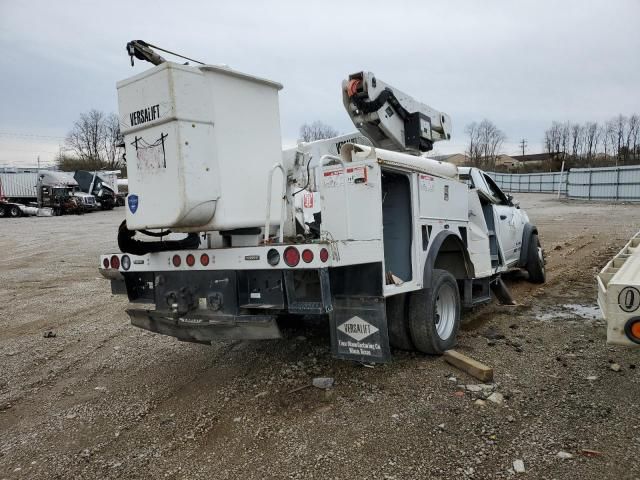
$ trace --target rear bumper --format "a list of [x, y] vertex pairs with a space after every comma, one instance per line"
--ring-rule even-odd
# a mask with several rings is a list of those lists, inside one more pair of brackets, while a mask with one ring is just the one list
[[192, 312], [182, 315], [176, 315], [166, 312], [137, 308], [130, 308], [126, 310], [130, 317], [132, 325], [153, 332], [174, 337], [183, 341], [203, 343], [210, 343], [214, 341], [247, 340], [276, 339], [281, 337], [281, 333], [277, 325], [275, 316], [265, 315], [238, 316], [230, 315], [212, 315], [205, 313]]

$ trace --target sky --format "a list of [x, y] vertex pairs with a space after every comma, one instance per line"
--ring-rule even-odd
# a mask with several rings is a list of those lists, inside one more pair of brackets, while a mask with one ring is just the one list
[[640, 0], [553, 0], [341, 1], [135, 1], [70, 1], [0, 0], [0, 165], [35, 165], [39, 156], [42, 165], [51, 164], [78, 115], [94, 108], [117, 113], [116, 82], [152, 67], [140, 61], [132, 69], [124, 47], [129, 40], [139, 39], [211, 64], [225, 64], [237, 70], [275, 80], [285, 85], [280, 94], [280, 114], [283, 145], [295, 144], [301, 123], [321, 120], [345, 134], [354, 130], [341, 102], [341, 81], [351, 73], [367, 70], [420, 101], [449, 114], [453, 123], [452, 141], [436, 143], [436, 151], [443, 154], [464, 151], [467, 139], [464, 132], [466, 124], [488, 118], [508, 136], [502, 153], [518, 154], [520, 138], [528, 139], [526, 153], [542, 152], [542, 136], [552, 121], [604, 121], [618, 114], [640, 113]]

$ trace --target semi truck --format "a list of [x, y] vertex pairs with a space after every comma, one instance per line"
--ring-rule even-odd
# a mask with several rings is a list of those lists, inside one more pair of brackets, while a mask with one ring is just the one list
[[[116, 179], [114, 172], [104, 172], [106, 173], [85, 171], [80, 170], [73, 173], [73, 177], [77, 183], [81, 191], [94, 196], [98, 207], [103, 210], [111, 210], [117, 205], [117, 187], [113, 179]], [[103, 177], [109, 177], [110, 182]]]
[[80, 192], [78, 188], [78, 184], [70, 175], [63, 172], [43, 170], [32, 172], [0, 172], [0, 217], [18, 217], [24, 215], [57, 215], [79, 213], [89, 210], [95, 206], [95, 198], [91, 195]]
[[278, 101], [279, 83], [217, 65], [182, 65], [164, 60], [144, 42], [134, 40], [127, 47], [132, 58], [148, 60], [156, 66], [117, 83], [120, 121], [125, 139], [129, 178], [126, 217], [118, 231], [119, 251], [99, 256], [99, 272], [111, 281], [112, 293], [129, 295], [128, 313], [134, 326], [190, 342], [208, 343], [226, 340], [280, 338], [279, 317], [320, 316], [330, 324], [332, 354], [338, 358], [363, 362], [385, 362], [391, 359], [391, 347], [439, 355], [455, 345], [462, 311], [491, 301], [493, 292], [505, 301], [510, 299], [500, 275], [512, 269], [527, 270], [531, 282], [545, 282], [544, 256], [536, 228], [513, 198], [504, 194], [484, 172], [426, 158], [434, 143], [451, 139], [450, 116], [416, 100], [368, 72], [356, 72], [345, 79], [341, 88], [344, 107], [358, 133], [282, 150]]

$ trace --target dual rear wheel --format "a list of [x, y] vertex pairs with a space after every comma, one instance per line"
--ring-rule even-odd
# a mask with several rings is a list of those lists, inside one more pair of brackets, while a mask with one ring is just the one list
[[445, 351], [454, 347], [460, 324], [461, 301], [456, 279], [448, 271], [436, 269], [432, 272], [431, 287], [405, 294], [396, 295], [387, 299], [387, 318], [390, 344], [395, 348], [406, 350], [416, 350], [428, 354], [441, 354]]

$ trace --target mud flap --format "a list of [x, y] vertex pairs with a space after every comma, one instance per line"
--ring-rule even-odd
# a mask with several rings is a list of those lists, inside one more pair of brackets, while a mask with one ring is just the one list
[[333, 310], [330, 314], [330, 324], [332, 348], [332, 353], [336, 358], [369, 363], [384, 363], [390, 361], [391, 357], [389, 343], [385, 304], [384, 297], [358, 296], [335, 296], [333, 300]]
[[494, 294], [498, 300], [502, 305], [515, 305], [513, 298], [509, 289], [504, 282], [501, 277], [498, 276], [496, 279], [491, 282], [491, 289]]

